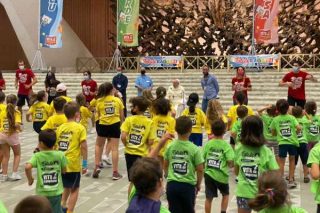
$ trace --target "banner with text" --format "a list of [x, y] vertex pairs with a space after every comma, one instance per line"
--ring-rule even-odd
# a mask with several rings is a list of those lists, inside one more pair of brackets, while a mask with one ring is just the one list
[[62, 23], [61, 25], [62, 20], [63, 4], [63, 0], [41, 0], [40, 11], [40, 45], [41, 47], [52, 48], [61, 48], [62, 46]]
[[279, 42], [278, 31], [278, 20], [279, 4], [279, 0], [255, 0], [256, 7], [255, 10], [254, 36], [256, 43], [260, 43], [269, 44], [277, 43]]
[[243, 67], [277, 67], [279, 64], [280, 57], [276, 54], [277, 55], [230, 55], [229, 60], [230, 65], [233, 67], [233, 68], [242, 66]]
[[118, 0], [119, 7], [118, 10], [118, 27], [117, 31], [118, 35], [118, 43], [120, 43], [120, 45], [125, 46], [131, 47], [138, 46], [138, 38], [139, 16], [139, 4], [140, 4], [139, 0]]
[[182, 66], [182, 57], [180, 56], [148, 56], [144, 57], [141, 57], [140, 60], [140, 64], [142, 67], [149, 68], [147, 67], [154, 68], [181, 68]]

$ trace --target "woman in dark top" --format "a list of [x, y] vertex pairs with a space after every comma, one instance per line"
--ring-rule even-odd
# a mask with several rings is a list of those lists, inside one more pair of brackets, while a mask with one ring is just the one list
[[1, 69], [0, 71], [0, 91], [5, 90], [6, 90], [5, 80], [4, 80]]
[[56, 88], [60, 81], [57, 80], [55, 76], [55, 73], [51, 71], [48, 71], [48, 72], [45, 79], [45, 87], [48, 94], [48, 102], [46, 103], [50, 104], [55, 97], [57, 97]]

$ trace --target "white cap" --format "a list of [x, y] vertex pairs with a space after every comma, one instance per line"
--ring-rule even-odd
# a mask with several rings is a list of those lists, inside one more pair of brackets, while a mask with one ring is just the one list
[[63, 92], [67, 90], [67, 88], [65, 84], [61, 83], [57, 85], [56, 90], [58, 92]]

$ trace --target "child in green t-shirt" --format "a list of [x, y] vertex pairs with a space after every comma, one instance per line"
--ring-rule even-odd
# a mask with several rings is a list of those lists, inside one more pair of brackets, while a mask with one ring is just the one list
[[229, 174], [228, 166], [229, 168], [233, 167], [234, 152], [230, 144], [223, 140], [223, 137], [226, 130], [226, 124], [220, 119], [213, 121], [211, 128], [211, 132], [213, 133], [213, 139], [206, 143], [203, 149], [203, 154], [205, 161], [205, 172], [204, 176], [205, 180], [205, 191], [206, 195], [205, 208], [205, 213], [210, 213], [213, 198], [218, 197], [218, 189], [223, 197], [221, 203], [221, 213], [226, 213], [228, 205], [229, 193], [229, 186], [228, 182]]
[[307, 213], [307, 211], [301, 208], [291, 206], [290, 203], [287, 189], [287, 185], [285, 181], [282, 177], [280, 171], [270, 171], [262, 173], [259, 178], [258, 183], [258, 187], [259, 191], [255, 198], [249, 201], [249, 207], [254, 210], [260, 213]]
[[66, 169], [67, 160], [63, 152], [58, 151], [54, 150], [54, 146], [56, 142], [56, 134], [53, 130], [44, 130], [39, 133], [39, 147], [41, 151], [34, 154], [31, 159], [27, 164], [26, 162], [25, 170], [29, 185], [32, 185], [34, 181], [32, 174], [32, 168], [37, 168], [37, 175], [36, 194], [47, 197], [49, 201], [54, 212], [58, 213], [62, 212], [61, 201], [61, 197], [63, 190], [62, 178], [61, 173], [65, 173]]
[[[275, 156], [278, 163], [279, 165], [279, 145], [277, 141], [275, 136], [273, 136], [270, 130], [270, 125], [275, 117], [277, 116], [277, 110], [275, 105], [268, 105], [268, 106], [261, 108], [263, 109], [258, 110], [258, 113], [263, 122], [264, 126], [263, 130], [264, 136], [267, 141], [267, 147], [269, 147], [273, 152]], [[265, 111], [266, 111], [266, 113], [262, 113]]]
[[284, 175], [284, 167], [287, 156], [289, 153], [289, 182], [288, 184], [289, 188], [295, 188], [296, 184], [294, 181], [295, 161], [295, 157], [297, 154], [297, 149], [299, 146], [299, 142], [297, 137], [297, 133], [300, 132], [301, 128], [297, 120], [294, 116], [288, 114], [289, 106], [287, 100], [283, 99], [279, 99], [276, 104], [277, 111], [279, 112], [279, 115], [275, 117], [270, 125], [270, 128], [273, 134], [273, 135], [277, 136], [277, 141], [279, 144], [279, 163], [281, 174]]
[[307, 101], [305, 105], [305, 116], [309, 121], [309, 123], [307, 127], [308, 130], [306, 134], [307, 139], [308, 143], [308, 148], [309, 152], [319, 141], [320, 131], [319, 132], [320, 126], [320, 116], [318, 115], [316, 115], [317, 109], [317, 105], [315, 101]]
[[236, 122], [234, 124], [231, 130], [231, 135], [234, 139], [235, 143], [235, 145], [232, 145], [233, 147], [238, 145], [240, 142], [241, 124], [244, 118], [247, 117], [248, 113], [248, 108], [246, 106], [242, 105], [243, 106], [239, 106], [236, 111], [237, 111], [237, 114], [238, 118]]
[[317, 212], [320, 212], [320, 181], [319, 183], [320, 177], [320, 146], [318, 145], [317, 145], [313, 148], [312, 148], [309, 154], [308, 160], [307, 163], [308, 167], [311, 167], [310, 172], [312, 178], [311, 191], [314, 195], [315, 193], [315, 200], [317, 204]]
[[302, 108], [298, 106], [294, 106], [292, 109], [292, 115], [296, 118], [298, 122], [301, 127], [301, 130], [302, 131], [298, 132], [297, 137], [299, 142], [299, 146], [297, 150], [297, 154], [295, 158], [295, 165], [297, 165], [299, 157], [300, 157], [303, 167], [304, 179], [304, 183], [308, 183], [310, 182], [310, 178], [308, 176], [308, 169], [307, 165], [308, 155], [307, 143], [306, 133], [308, 129], [307, 128], [309, 122], [306, 117], [303, 116], [303, 110]]
[[203, 176], [203, 172], [204, 166], [203, 167], [204, 160], [200, 149], [196, 145], [188, 140], [192, 130], [192, 122], [190, 118], [186, 116], [181, 116], [176, 121], [175, 129], [178, 135], [178, 139], [172, 142], [166, 149], [164, 157], [164, 170], [167, 177], [167, 188], [166, 192], [169, 205], [169, 210], [172, 212], [194, 212], [196, 194], [200, 189]]
[[241, 142], [235, 151], [235, 158], [234, 162], [235, 166], [235, 173], [238, 179], [238, 183], [236, 189], [237, 202], [238, 208], [238, 212], [246, 213], [250, 213], [252, 211], [248, 205], [248, 201], [256, 196], [258, 190], [257, 183], [259, 175], [260, 174], [266, 171], [273, 170], [278, 170], [278, 165], [272, 152], [268, 147], [264, 146], [266, 142], [263, 133], [263, 123], [261, 119], [257, 116], [249, 116], [243, 120], [242, 125], [241, 138]]

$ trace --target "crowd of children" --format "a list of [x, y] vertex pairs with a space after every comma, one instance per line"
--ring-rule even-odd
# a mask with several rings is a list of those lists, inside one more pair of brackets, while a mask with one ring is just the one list
[[[249, 213], [253, 210], [261, 212], [283, 212], [298, 213], [307, 211], [291, 206], [287, 189], [296, 188], [295, 169], [300, 158], [303, 166], [304, 183], [309, 183], [309, 167], [312, 180], [312, 191], [315, 195], [316, 203], [320, 202], [320, 168], [320, 146], [316, 145], [319, 140], [320, 117], [316, 115], [317, 105], [312, 101], [307, 102], [304, 109], [297, 107], [290, 107], [286, 99], [279, 99], [275, 105], [270, 105], [259, 110], [256, 116], [250, 106], [244, 105], [245, 95], [241, 92], [235, 92], [236, 104], [225, 114], [218, 100], [209, 100], [207, 112], [203, 112], [197, 105], [199, 101], [199, 94], [191, 93], [187, 102], [187, 108], [183, 111], [181, 116], [175, 119], [175, 112], [166, 96], [166, 89], [160, 86], [156, 91], [156, 99], [152, 95], [151, 90], [143, 91], [142, 96], [130, 98], [131, 116], [125, 117], [123, 103], [112, 83], [106, 82], [99, 86], [97, 93], [89, 104], [83, 94], [77, 95], [75, 102], [67, 96], [67, 87], [61, 83], [57, 86], [57, 97], [48, 105], [46, 91], [40, 91], [31, 98], [31, 106], [26, 116], [26, 120], [33, 123], [33, 130], [38, 133], [38, 142], [35, 146], [34, 154], [24, 167], [29, 186], [33, 184], [32, 168], [37, 169], [36, 194], [45, 197], [49, 203], [44, 202], [42, 197], [30, 197], [28, 203], [24, 200], [16, 207], [15, 212], [22, 212], [26, 205], [33, 205], [33, 209], [49, 207], [54, 212], [73, 212], [78, 198], [81, 176], [90, 174], [88, 170], [88, 150], [87, 143], [88, 121], [94, 117], [96, 131], [95, 156], [92, 178], [98, 178], [104, 165], [104, 161], [112, 165], [112, 180], [118, 180], [123, 177], [119, 172], [119, 145], [120, 139], [125, 148], [125, 161], [130, 184], [128, 189], [129, 201], [128, 213], [147, 212], [195, 213], [195, 203], [197, 194], [201, 189], [203, 178], [205, 187], [205, 213], [211, 212], [212, 202], [221, 192], [222, 196], [220, 213], [227, 212], [229, 200], [229, 177], [232, 170], [236, 176], [236, 198], [239, 213]], [[0, 149], [1, 181], [22, 179], [18, 172], [21, 151], [19, 137], [22, 122], [20, 112], [16, 110], [17, 96], [0, 94]], [[14, 154], [12, 176], [8, 177], [8, 165], [11, 148]], [[165, 208], [160, 201], [164, 186], [169, 208]], [[289, 154], [289, 175], [285, 176], [285, 162]], [[203, 131], [208, 133], [208, 140], [203, 144]], [[224, 139], [228, 130], [231, 134], [230, 142]], [[110, 152], [112, 163], [107, 159]], [[37, 201], [43, 204], [36, 207]]]

